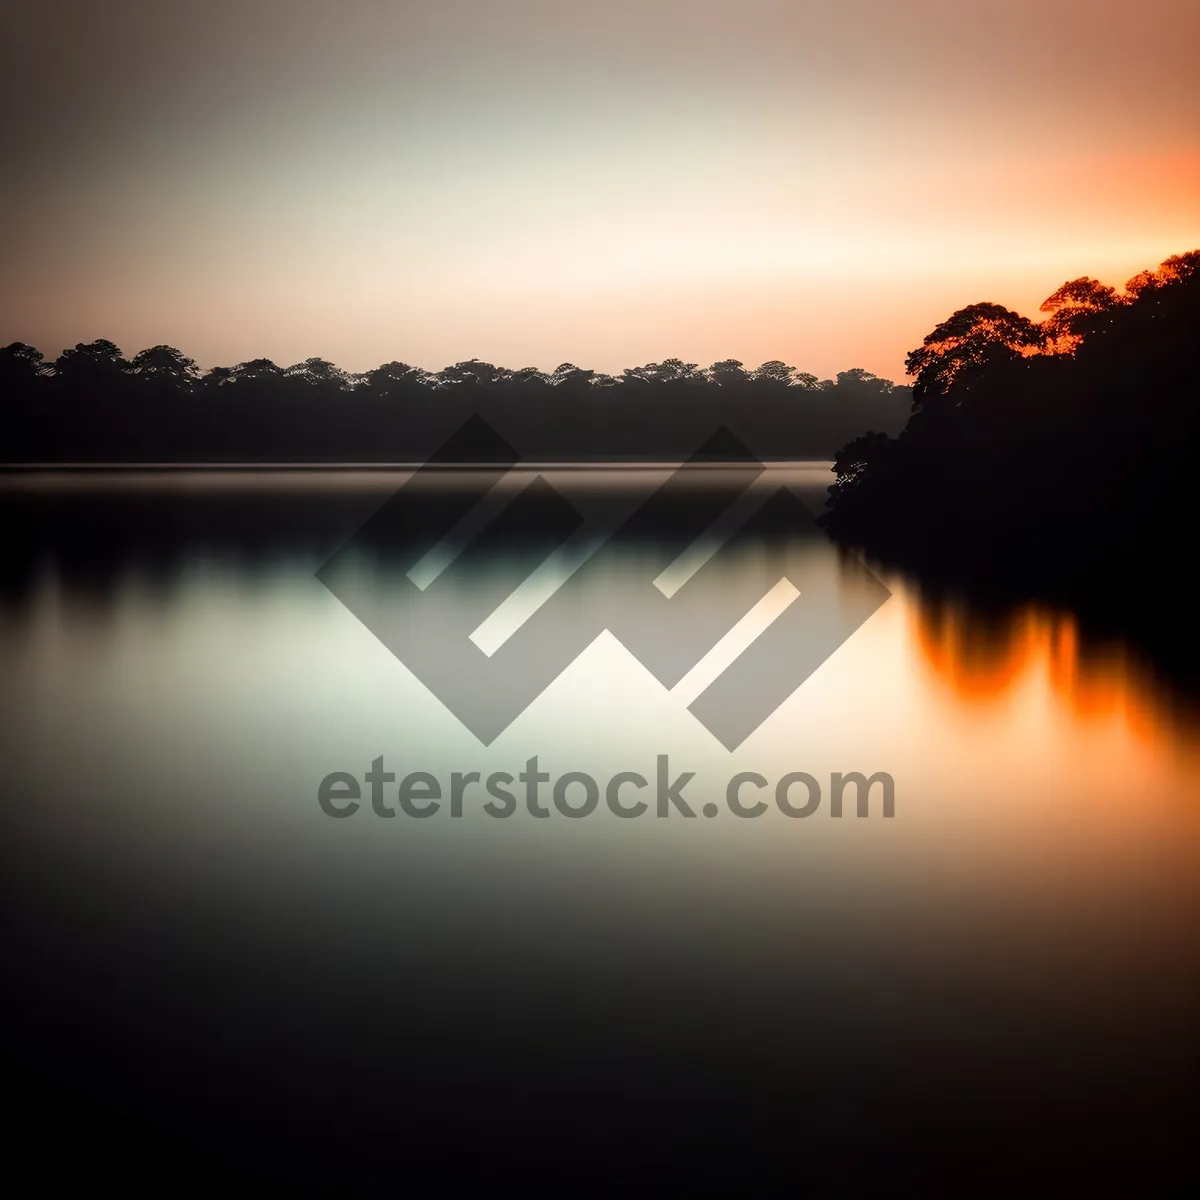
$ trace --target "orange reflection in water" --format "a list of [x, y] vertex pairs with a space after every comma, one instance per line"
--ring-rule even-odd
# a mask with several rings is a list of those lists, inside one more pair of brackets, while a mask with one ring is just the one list
[[1087, 644], [1081, 637], [1076, 617], [1031, 605], [1002, 616], [974, 612], [959, 602], [927, 600], [912, 607], [914, 634], [924, 660], [941, 682], [950, 686], [959, 701], [972, 705], [996, 704], [1010, 699], [1018, 688], [1039, 677], [1047, 680], [1056, 702], [1077, 721], [1118, 719], [1138, 741], [1157, 744], [1196, 732], [1196, 719], [1156, 679], [1137, 657], [1121, 643]]

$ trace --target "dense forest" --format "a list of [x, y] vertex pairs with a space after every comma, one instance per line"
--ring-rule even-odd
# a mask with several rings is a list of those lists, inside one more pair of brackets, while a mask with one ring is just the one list
[[420, 462], [472, 414], [480, 414], [529, 461], [556, 461], [681, 459], [691, 454], [724, 424], [763, 458], [831, 458], [837, 448], [866, 430], [900, 431], [910, 405], [910, 389], [856, 368], [823, 381], [776, 360], [750, 370], [731, 359], [704, 369], [676, 358], [627, 370], [615, 378], [566, 363], [549, 373], [530, 367], [512, 371], [473, 359], [433, 373], [396, 361], [355, 376], [317, 357], [286, 368], [264, 359], [199, 372], [194, 361], [170, 346], [154, 346], [126, 359], [115, 344], [104, 340], [78, 345], [48, 364], [35, 348], [16, 342], [0, 350], [0, 462]]
[[825, 525], [840, 541], [912, 571], [933, 586], [950, 586], [979, 595], [1026, 595], [1072, 605], [1096, 617], [1165, 640], [1173, 661], [1196, 667], [1191, 571], [1200, 507], [1200, 251], [1192, 251], [1132, 278], [1121, 292], [1088, 277], [1067, 282], [1042, 304], [1043, 321], [1032, 321], [994, 303], [972, 304], [941, 322], [907, 358], [913, 386], [913, 411], [899, 437], [876, 431], [859, 437], [838, 452]]

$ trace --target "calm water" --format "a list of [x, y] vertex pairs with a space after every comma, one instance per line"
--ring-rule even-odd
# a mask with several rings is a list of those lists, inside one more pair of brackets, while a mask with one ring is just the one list
[[[692, 630], [703, 613], [664, 622], [646, 647], [603, 633], [485, 747], [314, 574], [405, 478], [349, 473], [19, 477], [0, 480], [9, 549], [0, 592], [7, 1048], [35, 1121], [67, 1101], [97, 1135], [90, 1151], [145, 1170], [149, 1146], [198, 1179], [224, 1169], [323, 1183], [428, 1167], [483, 1176], [514, 1164], [531, 1179], [668, 1178], [678, 1171], [731, 1171], [748, 1186], [818, 1176], [824, 1188], [999, 1185], [1167, 1187], [1191, 1171], [1200, 991], [1200, 730], [1127, 649], [1082, 646], [1072, 616], [1029, 610], [983, 621], [952, 605], [930, 605], [903, 578], [885, 577], [891, 596], [732, 753], [687, 709], [720, 664], [664, 687], [642, 664]], [[460, 816], [330, 819], [317, 804], [319, 782], [332, 771], [362, 776], [378, 756], [393, 773], [518, 772], [534, 754], [548, 773], [654, 774], [664, 754], [694, 810], [714, 802], [718, 816], [618, 819], [601, 806], [585, 820], [489, 817], [470, 794]], [[725, 806], [725, 784], [735, 773], [830, 775], [887, 772], [895, 781], [895, 815], [831, 818], [827, 799], [811, 817], [738, 819]], [[483, 622], [542, 555], [526, 528], [472, 560], [426, 561], [449, 621]], [[747, 595], [766, 595], [788, 561], [835, 561], [801, 533], [763, 538], [716, 564]], [[554, 472], [553, 485], [604, 519], [634, 506], [666, 477], [657, 471]], [[650, 529], [614, 559], [605, 611], [619, 612], [622, 574], [671, 560], [689, 535]], [[383, 613], [408, 584], [378, 548], [349, 564]], [[540, 619], [528, 602], [490, 630], [498, 662]], [[815, 506], [829, 478], [821, 464], [790, 467], [781, 478]], [[863, 585], [852, 562], [822, 575], [842, 605]], [[476, 486], [468, 474], [447, 474], [447, 495]]]

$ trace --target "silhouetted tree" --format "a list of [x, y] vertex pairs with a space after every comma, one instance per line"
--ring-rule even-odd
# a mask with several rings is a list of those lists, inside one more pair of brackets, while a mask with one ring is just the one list
[[572, 363], [566, 362], [556, 367], [550, 378], [551, 384], [557, 389], [562, 389], [563, 394], [576, 393], [588, 387], [595, 375], [594, 370], [583, 369]]
[[1064, 284], [1042, 303], [1039, 311], [1049, 314], [1043, 325], [1047, 340], [1057, 352], [1070, 352], [1089, 331], [1094, 328], [1097, 320], [1119, 304], [1126, 302], [1126, 298], [1119, 296], [1115, 288], [1088, 277], [1083, 277]]
[[536, 391], [551, 385], [551, 377], [537, 367], [527, 366], [518, 369], [511, 373], [510, 381], [516, 389], [531, 389]]
[[173, 348], [163, 344], [139, 352], [130, 362], [128, 370], [132, 374], [140, 377], [147, 382], [179, 389], [187, 388], [200, 376], [195, 361]]
[[364, 373], [360, 378], [361, 384], [371, 393], [380, 397], [406, 396], [416, 394], [431, 386], [432, 380], [430, 373], [402, 362], [392, 361]]
[[[1064, 283], [1041, 307], [1048, 317], [1040, 326], [996, 304], [972, 304], [940, 324], [908, 358], [916, 379], [914, 412], [898, 438], [867, 434], [839, 449], [825, 524], [838, 539], [915, 572], [921, 579], [986, 594], [1049, 599], [1152, 639], [1167, 636], [1165, 648], [1178, 661], [1194, 643], [1189, 589], [1161, 583], [1194, 540], [1200, 513], [1200, 412], [1196, 384], [1200, 362], [1200, 253], [1191, 251], [1131, 278], [1123, 294], [1087, 276]], [[1191, 654], [1200, 682], [1200, 653]]]
[[64, 380], [82, 385], [101, 383], [111, 384], [128, 366], [118, 347], [110, 341], [101, 339], [90, 343], [79, 343], [73, 349], [65, 350], [53, 364], [54, 375]]
[[329, 361], [314, 357], [286, 368], [283, 373], [285, 378], [313, 388], [320, 388], [330, 391], [344, 390], [350, 386], [350, 378], [347, 373]]
[[711, 380], [722, 387], [733, 388], [743, 387], [748, 380], [749, 376], [742, 362], [733, 359], [729, 359], [713, 364], [708, 370], [708, 375]]
[[754, 382], [777, 385], [791, 385], [796, 369], [779, 360], [772, 360], [762, 364], [751, 374]]
[[1021, 355], [1044, 345], [1045, 333], [1035, 322], [1002, 306], [992, 303], [978, 303], [959, 310], [936, 327], [924, 340], [922, 346], [909, 354], [906, 363], [908, 374], [916, 379], [913, 389], [914, 407], [921, 407], [944, 395], [960, 376]]
[[36, 379], [48, 373], [50, 369], [43, 362], [43, 354], [32, 346], [21, 342], [14, 342], [0, 349], [0, 386], [10, 388], [24, 387], [31, 384]]
[[508, 373], [502, 368], [478, 359], [471, 359], [443, 368], [435, 377], [439, 386], [446, 387], [466, 386], [476, 388], [488, 388], [503, 381]]
[[269, 359], [259, 358], [238, 364], [232, 368], [232, 377], [235, 381], [272, 380], [282, 377], [283, 369]]
[[652, 363], [624, 370], [623, 376], [628, 382], [654, 385], [684, 382], [704, 382], [704, 377], [696, 363], [687, 363], [677, 358], [670, 358], [658, 363]]

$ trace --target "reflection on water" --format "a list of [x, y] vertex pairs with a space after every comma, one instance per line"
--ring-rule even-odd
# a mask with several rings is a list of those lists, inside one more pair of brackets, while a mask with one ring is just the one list
[[[7, 1049], [28, 1081], [123, 1117], [127, 1127], [184, 1140], [195, 1170], [214, 1162], [337, 1180], [387, 1156], [402, 1096], [410, 1155], [457, 1163], [466, 1142], [485, 1161], [525, 1161], [534, 1128], [541, 1171], [589, 1154], [616, 1171], [667, 1171], [680, 1153], [739, 1170], [839, 1171], [844, 1181], [1175, 1181], [1190, 1156], [1200, 904], [1200, 739], [1188, 713], [1129, 650], [1085, 645], [1070, 614], [980, 614], [887, 577], [892, 596], [731, 754], [687, 709], [703, 680], [651, 670], [656, 648], [602, 633], [485, 748], [314, 575], [403, 480], [398, 475], [6, 479], [0, 494], [10, 540], [0, 585], [1, 753], [6, 776], [4, 949], [10, 978], [6, 1028], [24, 1031]], [[519, 771], [534, 754], [548, 773], [654, 773], [658, 755], [687, 773], [690, 806], [719, 805], [718, 817], [621, 820], [600, 809], [587, 820], [491, 819], [469, 801], [461, 817], [329, 820], [315, 804], [318, 782], [334, 770], [362, 776], [379, 755], [390, 772]], [[724, 784], [739, 771], [775, 780], [800, 770], [826, 782], [833, 772], [889, 772], [896, 781], [896, 815], [732, 816]], [[438, 603], [478, 626], [524, 542], [447, 569]], [[554, 486], [609, 517], [633, 509], [665, 472], [554, 472]], [[743, 552], [711, 560], [749, 608], [805, 540], [775, 530]], [[669, 565], [690, 538], [669, 527], [642, 531], [608, 573]], [[820, 501], [827, 469], [803, 464], [785, 478], [810, 505]], [[702, 605], [668, 635], [683, 640], [710, 612]], [[384, 608], [390, 596], [386, 570], [372, 575]]]
[[1011, 701], [1030, 680], [1044, 679], [1053, 692], [1056, 705], [1076, 722], [1113, 720], [1148, 745], [1194, 747], [1200, 723], [1194, 703], [1170, 683], [1169, 674], [1154, 670], [1133, 648], [1114, 639], [1092, 644], [1081, 639], [1079, 620], [1074, 614], [1031, 605], [985, 616], [962, 601], [950, 602], [924, 597], [912, 607], [913, 637], [931, 668], [963, 707], [993, 708]]

